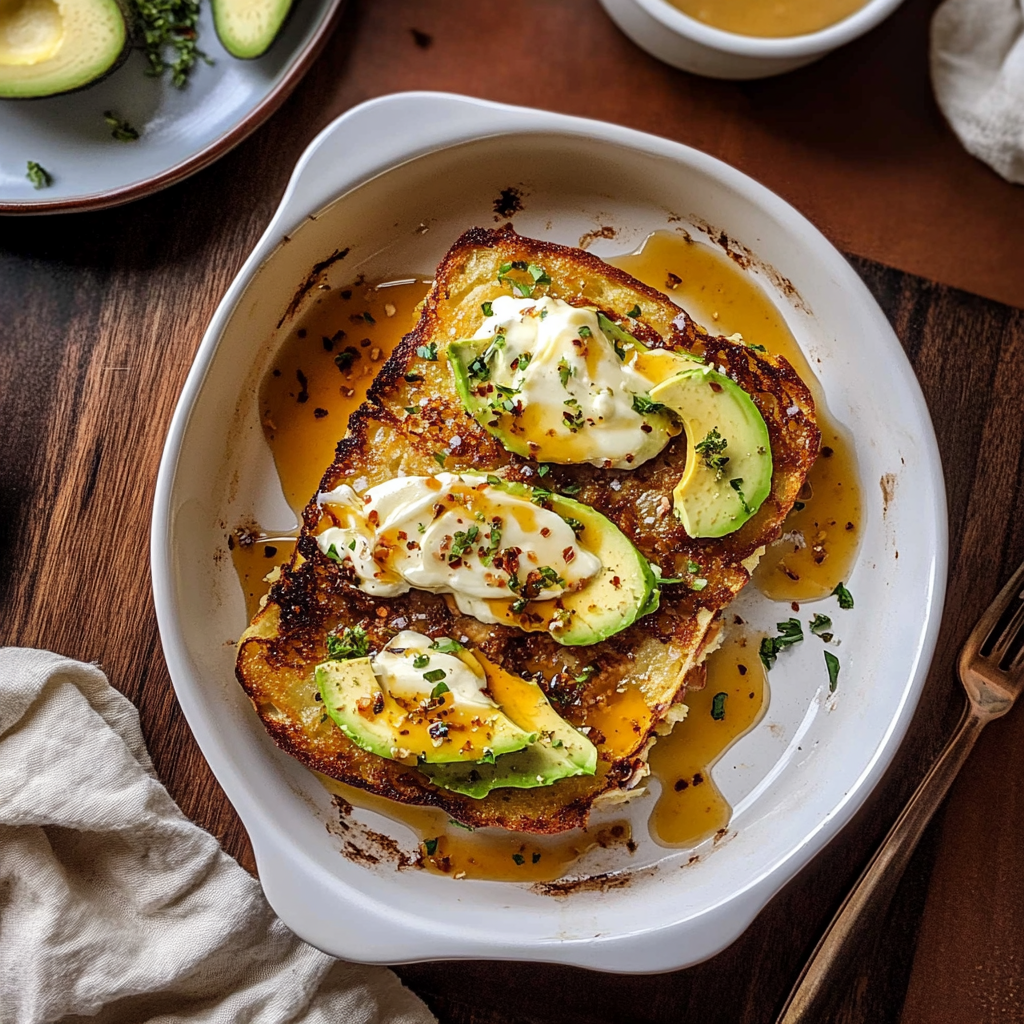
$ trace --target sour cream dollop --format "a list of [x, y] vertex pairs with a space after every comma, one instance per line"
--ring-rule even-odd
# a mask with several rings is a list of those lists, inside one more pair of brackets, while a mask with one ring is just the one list
[[599, 558], [580, 544], [571, 525], [556, 514], [477, 475], [441, 473], [430, 476], [400, 477], [375, 486], [360, 495], [347, 485], [320, 494], [318, 500], [330, 525], [315, 537], [322, 553], [352, 568], [361, 590], [374, 596], [395, 597], [414, 588], [439, 594], [451, 594], [459, 610], [488, 624], [504, 621], [493, 613], [488, 601], [544, 601], [580, 589], [603, 568]]

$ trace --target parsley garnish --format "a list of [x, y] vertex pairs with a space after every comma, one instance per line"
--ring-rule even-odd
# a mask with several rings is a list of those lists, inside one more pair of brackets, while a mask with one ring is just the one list
[[36, 190], [48, 187], [53, 184], [53, 178], [41, 165], [34, 161], [28, 161], [26, 177]]
[[446, 677], [447, 673], [444, 669], [435, 669], [424, 673], [424, 679], [428, 682], [433, 683], [437, 683]]
[[541, 853], [537, 852], [533, 852], [531, 859], [533, 864], [537, 864], [541, 858]]
[[431, 691], [431, 699], [437, 699], [445, 693], [450, 692], [448, 686], [443, 682], [439, 682]]
[[730, 485], [737, 493], [744, 511], [749, 515], [754, 511], [748, 503], [742, 490], [743, 478], [734, 478], [729, 481]]
[[544, 464], [540, 464], [537, 471], [539, 476], [543, 478], [543, 477], [547, 476], [550, 471], [550, 466]]
[[835, 692], [840, 668], [840, 664], [838, 658], [829, 651], [825, 651], [824, 656], [827, 668], [829, 679], [829, 686], [830, 692]]
[[105, 122], [112, 128], [111, 135], [115, 140], [123, 142], [129, 142], [138, 140], [139, 136], [139, 131], [131, 126], [127, 121], [118, 117], [108, 110], [103, 115]]
[[832, 629], [832, 621], [830, 617], [816, 613], [809, 625], [810, 630], [814, 635], [818, 636], [827, 641], [831, 639], [832, 635], [829, 631]]
[[490, 565], [494, 555], [497, 551], [500, 544], [502, 533], [501, 527], [502, 523], [501, 519], [496, 517], [492, 520], [490, 528], [488, 548], [484, 553], [480, 555], [481, 561], [484, 565]]
[[325, 554], [328, 558], [336, 562], [341, 563], [345, 557], [338, 550], [336, 545], [332, 543], [329, 546]]
[[551, 283], [551, 278], [543, 267], [532, 263], [527, 266], [527, 271], [533, 279], [534, 283], [538, 285], [547, 285]]
[[751, 343], [748, 343], [747, 346], [749, 349], [760, 352], [766, 352], [766, 349], [763, 345]]
[[728, 441], [722, 437], [716, 426], [712, 428], [704, 438], [694, 446], [695, 450], [700, 456], [705, 466], [716, 474], [716, 479], [721, 480], [724, 469], [730, 460], [723, 453], [727, 447]]
[[423, 841], [424, 850], [428, 856], [433, 856], [437, 850], [439, 839], [437, 838], [430, 838]]
[[631, 335], [609, 319], [604, 314], [599, 312], [597, 316], [600, 329], [611, 342], [620, 361], [626, 361], [626, 345], [635, 346], [635, 340]]
[[840, 609], [849, 610], [854, 607], [854, 600], [852, 595], [843, 582], [839, 582], [832, 593], [837, 597]]
[[327, 651], [329, 660], [345, 660], [369, 656], [369, 645], [366, 630], [359, 626], [345, 627], [340, 635], [331, 633], [327, 637]]
[[639, 318], [643, 314], [638, 304], [635, 304], [632, 309], [627, 312], [627, 316], [633, 319]]
[[666, 405], [652, 401], [648, 395], [634, 394], [632, 402], [632, 407], [639, 415], [646, 415], [659, 413], [665, 411]]
[[426, 668], [430, 661], [430, 656], [423, 653], [418, 653], [414, 656], [413, 663], [413, 667], [417, 669]]
[[767, 670], [771, 670], [780, 652], [804, 640], [802, 626], [799, 620], [792, 617], [784, 622], [776, 623], [780, 635], [776, 637], [766, 637], [762, 639], [759, 652], [761, 660]]
[[[199, 8], [199, 0], [132, 0], [142, 30], [145, 53], [149, 66], [145, 74], [157, 78], [167, 70], [171, 71], [172, 84], [179, 88], [184, 86], [198, 59], [212, 65], [213, 61], [197, 47]], [[171, 59], [164, 59], [168, 48], [171, 52]]]
[[492, 303], [489, 301], [482, 303], [481, 308], [483, 313], [485, 317], [490, 317], [494, 315], [493, 312]]
[[433, 341], [427, 345], [417, 347], [416, 351], [416, 355], [421, 358], [428, 361], [437, 361], [437, 343]]
[[585, 530], [585, 524], [573, 517], [564, 516], [563, 519], [571, 528], [577, 537]]
[[469, 551], [479, 534], [479, 529], [475, 524], [466, 531], [457, 531], [454, 533], [452, 546], [448, 556], [449, 563], [455, 561], [461, 558]]
[[444, 467], [446, 462], [447, 454], [443, 452], [437, 451], [432, 452], [433, 457], [440, 467]]
[[466, 824], [462, 822], [457, 821], [449, 817], [448, 824], [470, 832], [475, 831], [474, 827]]
[[523, 855], [519, 853], [512, 854], [513, 861], [519, 866], [521, 866], [525, 863], [525, 859]]
[[592, 337], [592, 332], [589, 326], [583, 325], [578, 330], [578, 336], [582, 339], [587, 339]]
[[717, 721], [722, 721], [725, 717], [725, 703], [728, 695], [724, 692], [719, 692], [714, 695], [712, 699], [711, 717]]
[[537, 571], [540, 575], [541, 579], [547, 584], [551, 586], [560, 586], [564, 585], [564, 579], [560, 577], [552, 567], [548, 566], [541, 566]]
[[490, 371], [485, 356], [476, 356], [469, 365], [467, 369], [468, 376], [479, 381], [484, 382], [488, 381], [490, 377]]
[[464, 650], [464, 646], [453, 639], [445, 637], [435, 641], [430, 645], [430, 649], [439, 653], [446, 654], [454, 654], [459, 651]]
[[574, 677], [574, 681], [579, 684], [586, 684], [590, 679], [598, 670], [598, 666], [595, 664], [589, 664], [582, 668], [579, 674]]
[[562, 357], [558, 363], [558, 369], [560, 382], [563, 388], [567, 387], [568, 379], [576, 373], [565, 357]]
[[577, 482], [571, 482], [564, 485], [561, 489], [562, 493], [568, 496], [573, 496], [578, 495], [581, 489], [581, 485]]

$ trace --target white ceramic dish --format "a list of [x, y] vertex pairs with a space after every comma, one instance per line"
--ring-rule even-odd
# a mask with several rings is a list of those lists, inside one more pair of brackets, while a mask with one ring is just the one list
[[838, 23], [816, 32], [785, 38], [764, 38], [745, 36], [712, 27], [687, 15], [664, 0], [601, 0], [602, 5], [621, 30], [642, 48], [657, 58], [676, 67], [709, 77], [728, 79], [755, 79], [784, 73], [811, 63], [869, 31], [890, 15], [904, 0], [868, 0], [863, 7]]
[[[141, 52], [133, 52], [123, 66], [95, 86], [70, 94], [35, 100], [0, 100], [0, 213], [21, 214], [72, 212], [103, 208], [131, 201], [182, 180], [231, 150], [276, 110], [312, 64], [336, 22], [343, 0], [298, 0], [281, 35], [263, 58], [241, 61], [227, 54], [216, 35], [209, 3], [201, 7], [199, 45], [215, 63], [197, 63], [185, 88], [175, 89], [167, 75], [159, 79], [145, 76], [146, 62]], [[109, 109], [141, 132], [139, 140], [127, 143], [114, 140], [102, 114]], [[36, 191], [26, 177], [26, 163], [31, 160], [41, 164], [54, 178], [52, 186]]]
[[[206, 757], [249, 831], [266, 895], [281, 917], [303, 938], [336, 955], [368, 963], [471, 957], [553, 961], [618, 972], [660, 972], [695, 963], [733, 942], [771, 898], [850, 818], [883, 773], [910, 721], [933, 650], [945, 584], [946, 526], [942, 476], [932, 428], [914, 375], [892, 330], [857, 275], [818, 231], [786, 203], [738, 171], [685, 146], [611, 125], [440, 94], [415, 93], [386, 97], [355, 108], [323, 131], [302, 157], [275, 217], [222, 302], [200, 347], [171, 426], [157, 484], [152, 536], [153, 583], [164, 650], [179, 701]], [[619, 237], [593, 247], [606, 254], [631, 250], [653, 230], [708, 222], [747, 246], [799, 293], [783, 294], [771, 273], [759, 274], [821, 378], [833, 414], [857, 436], [865, 504], [863, 549], [850, 582], [858, 607], [842, 615], [842, 676], [830, 698], [820, 650], [807, 642], [774, 671], [768, 715], [715, 769], [716, 780], [736, 810], [727, 840], [691, 853], [660, 848], [646, 838], [651, 795], [629, 803], [639, 850], [600, 851], [583, 869], [629, 873], [624, 887], [554, 899], [522, 885], [454, 879], [382, 865], [374, 871], [344, 858], [324, 824], [334, 819], [327, 795], [313, 776], [272, 744], [233, 675], [233, 642], [245, 626], [244, 602], [224, 545], [228, 530], [253, 517], [270, 531], [293, 526], [261, 429], [255, 392], [281, 338], [275, 326], [311, 267], [344, 246], [350, 253], [328, 273], [334, 285], [417, 271], [428, 274], [457, 235], [469, 225], [494, 223], [493, 200], [510, 183], [523, 186], [525, 208], [514, 221], [520, 232], [571, 244], [600, 225], [615, 224]], [[741, 598], [744, 617], [771, 632], [781, 608], [751, 591]], [[365, 821], [411, 848], [415, 842], [403, 827], [363, 811]], [[879, 479], [888, 473], [892, 497], [883, 513]]]

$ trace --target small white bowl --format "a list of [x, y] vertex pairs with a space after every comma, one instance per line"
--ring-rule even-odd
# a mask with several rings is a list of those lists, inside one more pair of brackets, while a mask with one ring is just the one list
[[600, 0], [607, 13], [623, 32], [650, 54], [671, 65], [703, 76], [725, 79], [753, 79], [777, 75], [809, 64], [874, 28], [899, 6], [902, 0], [870, 0], [861, 8], [838, 23], [816, 32], [798, 36], [775, 38], [745, 36], [711, 27], [683, 13], [665, 0]]

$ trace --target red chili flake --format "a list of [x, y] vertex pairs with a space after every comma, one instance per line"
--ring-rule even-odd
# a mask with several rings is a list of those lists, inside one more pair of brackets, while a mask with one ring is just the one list
[[574, 560], [575, 556], [575, 551], [571, 546], [565, 548], [562, 553], [564, 560], [567, 564]]
[[374, 694], [372, 709], [375, 714], [380, 714], [384, 709], [384, 695], [379, 691]]
[[369, 512], [367, 516], [367, 520], [369, 524], [375, 527], [379, 524], [379, 515], [378, 510], [374, 509]]
[[550, 534], [550, 528], [544, 527], [540, 530], [542, 537], [547, 538]]
[[612, 578], [611, 582], [614, 588], [618, 589], [621, 585], [621, 581], [620, 577], [616, 575]]

